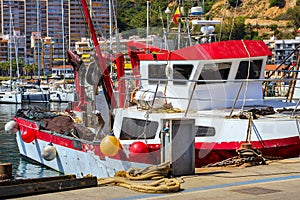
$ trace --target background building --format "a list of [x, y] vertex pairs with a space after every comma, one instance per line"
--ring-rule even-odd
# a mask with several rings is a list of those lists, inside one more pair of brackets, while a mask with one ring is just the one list
[[[295, 39], [291, 39], [277, 40], [277, 39], [273, 37], [274, 38], [270, 38], [270, 40], [264, 40], [264, 41], [272, 52], [272, 58], [271, 56], [268, 60], [268, 64], [281, 64], [288, 56], [292, 51], [296, 49], [296, 48], [300, 43], [300, 37], [295, 37]], [[295, 54], [290, 57], [290, 58], [286, 60], [283, 64], [288, 65], [295, 64], [293, 63], [297, 62], [297, 55]]]
[[[8, 57], [5, 58], [5, 48], [8, 56], [8, 45], [3, 36], [10, 35], [10, 21], [12, 21], [13, 30], [18, 30], [18, 40], [14, 40], [18, 49], [18, 56], [25, 61], [26, 64], [39, 64], [42, 69], [50, 68], [64, 64], [66, 49], [75, 49], [75, 43], [81, 41], [81, 38], [89, 38], [89, 31], [85, 22], [85, 18], [80, 1], [64, 0], [0, 0], [0, 33], [2, 36], [0, 42], [0, 60], [7, 60]], [[91, 15], [96, 29], [103, 37], [109, 37], [109, 1], [105, 0], [88, 0], [87, 2], [90, 6]], [[112, 4], [116, 6], [116, 0], [112, 0]]]

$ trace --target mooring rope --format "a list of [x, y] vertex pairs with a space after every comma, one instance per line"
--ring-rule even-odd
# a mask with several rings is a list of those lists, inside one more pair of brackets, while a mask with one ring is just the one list
[[[176, 192], [180, 190], [180, 181], [175, 178], [169, 178], [171, 170], [169, 161], [158, 165], [150, 166], [146, 168], [142, 169], [135, 168], [131, 168], [127, 171], [120, 171], [116, 172], [115, 177], [109, 178], [98, 178], [98, 186], [106, 185], [111, 184], [118, 186], [124, 187], [135, 191], [147, 193], [163, 193]], [[134, 181], [140, 181], [143, 180], [157, 180], [150, 183], [137, 183]]]

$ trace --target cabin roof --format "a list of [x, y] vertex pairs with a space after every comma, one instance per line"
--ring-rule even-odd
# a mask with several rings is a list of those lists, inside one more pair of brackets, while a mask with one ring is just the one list
[[267, 56], [271, 56], [273, 54], [263, 41], [255, 40], [232, 40], [230, 41], [226, 41], [216, 42], [204, 44], [200, 44], [188, 47], [173, 51], [169, 53], [162, 53], [142, 54], [138, 54], [140, 60], [207, 60], [224, 59], [247, 58], [250, 56], [253, 57]]

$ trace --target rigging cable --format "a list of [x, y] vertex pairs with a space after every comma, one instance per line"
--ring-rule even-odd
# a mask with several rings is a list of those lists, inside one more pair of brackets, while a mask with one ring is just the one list
[[236, 5], [234, 9], [234, 15], [232, 21], [230, 33], [229, 38], [230, 41], [231, 39], [232, 33], [234, 25], [235, 18], [236, 14], [236, 10], [238, 5], [238, 1], [240, 0], [236, 0]]
[[[17, 34], [16, 36], [14, 32], [13, 37], [15, 49], [15, 57], [16, 61], [17, 73], [18, 81], [20, 78], [19, 66], [18, 51], [18, 40], [16, 40]], [[12, 11], [10, 14], [11, 20], [11, 24], [13, 32], [15, 29], [12, 15]], [[11, 10], [11, 6], [10, 4], [10, 8]], [[11, 34], [10, 37], [12, 37]]]
[[227, 0], [224, 0], [223, 14], [220, 26], [219, 39], [220, 42], [221, 40], [223, 23], [225, 17], [226, 9]]
[[243, 111], [246, 99], [246, 96], [249, 83], [249, 79], [248, 81], [250, 75], [251, 61], [251, 57], [250, 53], [247, 48], [246, 43], [245, 45], [244, 40], [241, 40], [246, 51], [248, 55], [249, 60], [248, 63], [248, 69], [246, 81], [246, 84], [244, 92], [243, 101], [241, 108], [241, 111]]

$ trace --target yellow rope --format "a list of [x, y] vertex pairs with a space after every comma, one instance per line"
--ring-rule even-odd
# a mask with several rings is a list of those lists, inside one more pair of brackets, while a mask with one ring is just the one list
[[123, 187], [129, 189], [140, 192], [149, 193], [163, 193], [176, 192], [180, 190], [180, 181], [175, 178], [163, 178], [150, 183], [142, 184], [135, 183], [123, 180], [122, 180], [118, 177], [114, 177], [116, 178], [110, 178], [104, 179], [98, 178], [98, 186], [110, 184]]
[[[169, 176], [171, 170], [170, 168], [170, 164], [167, 162], [159, 165], [152, 166], [142, 169], [132, 168], [127, 171], [120, 171], [116, 172], [115, 177], [111, 178], [98, 178], [98, 186], [104, 185], [111, 184], [127, 188], [135, 191], [147, 193], [163, 193], [176, 192], [180, 190], [180, 181], [175, 178], [164, 178]], [[133, 181], [150, 180], [157, 180], [151, 183], [147, 183], [139, 184]]]

